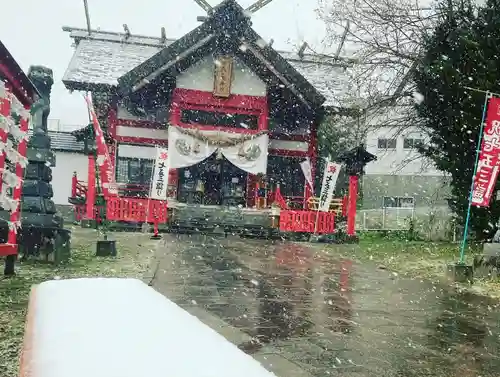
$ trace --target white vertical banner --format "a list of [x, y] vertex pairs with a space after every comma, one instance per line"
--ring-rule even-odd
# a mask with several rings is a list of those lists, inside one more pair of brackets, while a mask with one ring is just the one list
[[311, 163], [309, 158], [307, 158], [307, 159], [300, 163], [301, 168], [306, 180], [312, 192], [314, 193], [314, 187], [312, 173], [312, 168]]
[[150, 198], [158, 200], [167, 200], [168, 174], [169, 170], [168, 163], [168, 150], [165, 148], [160, 148], [156, 147], [156, 157], [154, 165], [153, 176], [150, 191]]
[[318, 211], [327, 212], [329, 211], [331, 202], [333, 198], [334, 193], [337, 180], [340, 172], [341, 166], [340, 164], [333, 162], [327, 161], [325, 167], [319, 202], [318, 207]]

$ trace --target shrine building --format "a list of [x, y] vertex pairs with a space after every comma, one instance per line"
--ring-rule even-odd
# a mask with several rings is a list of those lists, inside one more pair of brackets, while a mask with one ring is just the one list
[[[317, 161], [317, 130], [325, 115], [336, 104], [332, 87], [337, 79], [338, 65], [304, 53], [303, 48], [297, 53], [278, 52], [254, 31], [248, 13], [233, 0], [226, 0], [215, 7], [198, 27], [177, 40], [167, 39], [163, 28], [160, 38], [132, 35], [129, 30], [119, 33], [65, 27], [77, 47], [63, 79], [66, 89], [92, 92], [93, 102], [101, 124], [107, 135], [107, 142], [120, 189], [132, 195], [148, 196], [157, 145], [167, 147], [170, 161], [168, 198], [169, 202], [255, 207], [258, 197], [269, 195], [278, 184], [282, 194], [294, 208], [303, 208], [312, 193], [298, 164], [309, 157], [314, 171]], [[85, 136], [87, 128], [75, 133], [80, 137]]]

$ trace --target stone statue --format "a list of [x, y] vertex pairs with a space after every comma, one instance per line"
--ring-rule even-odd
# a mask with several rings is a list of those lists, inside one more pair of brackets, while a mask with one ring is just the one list
[[28, 72], [28, 76], [40, 93], [42, 97], [32, 106], [33, 128], [34, 129], [42, 128], [46, 133], [48, 129], [47, 121], [50, 111], [50, 99], [51, 89], [54, 82], [52, 69], [41, 66], [31, 66]]

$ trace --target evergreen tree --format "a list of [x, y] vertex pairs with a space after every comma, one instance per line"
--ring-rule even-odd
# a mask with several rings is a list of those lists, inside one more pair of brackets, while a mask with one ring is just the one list
[[[447, 1], [442, 10], [445, 16], [439, 25], [424, 40], [425, 54], [415, 73], [414, 79], [418, 92], [423, 95], [423, 101], [417, 105], [417, 111], [430, 137], [430, 142], [421, 148], [421, 152], [433, 161], [438, 168], [451, 176], [452, 196], [449, 201], [450, 207], [464, 223], [467, 210], [485, 94], [465, 88], [469, 87], [496, 92], [500, 92], [500, 63], [497, 54], [500, 37], [500, 17], [498, 0], [490, 1], [476, 12], [471, 2], [463, 0], [450, 11]], [[473, 208], [470, 225], [479, 240], [491, 237], [500, 214], [500, 203], [495, 201], [496, 189], [489, 208]]]

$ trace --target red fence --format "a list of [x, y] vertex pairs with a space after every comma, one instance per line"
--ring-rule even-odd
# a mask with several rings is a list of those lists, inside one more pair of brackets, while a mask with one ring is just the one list
[[300, 210], [295, 211], [293, 210], [280, 210], [280, 230], [284, 232], [301, 232], [314, 233], [315, 231], [319, 234], [330, 234], [334, 232], [335, 228], [335, 213], [327, 212], [310, 211]]
[[167, 203], [163, 201], [144, 199], [113, 197], [107, 199], [106, 216], [108, 220], [113, 221], [145, 222], [154, 223], [166, 223], [167, 219]]

